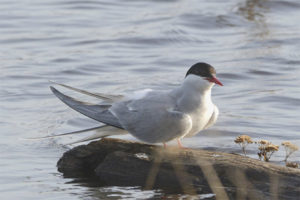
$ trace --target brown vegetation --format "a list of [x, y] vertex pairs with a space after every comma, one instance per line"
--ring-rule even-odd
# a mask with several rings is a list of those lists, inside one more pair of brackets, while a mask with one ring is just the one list
[[240, 145], [245, 156], [246, 156], [246, 147], [248, 144], [252, 144], [253, 142], [250, 136], [246, 135], [240, 135], [242, 136], [238, 136], [234, 141], [236, 143]]

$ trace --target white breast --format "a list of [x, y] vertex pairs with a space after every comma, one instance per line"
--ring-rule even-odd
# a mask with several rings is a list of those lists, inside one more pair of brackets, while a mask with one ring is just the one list
[[205, 106], [201, 106], [199, 109], [192, 113], [190, 113], [190, 115], [192, 119], [193, 124], [192, 128], [188, 134], [185, 135], [188, 137], [190, 137], [198, 133], [202, 130], [205, 129], [210, 120], [212, 115], [213, 115], [214, 110], [214, 106], [211, 102]]
[[196, 134], [200, 131], [204, 129], [208, 123], [214, 111], [214, 105], [211, 100], [211, 89], [213, 85], [209, 81], [205, 80], [198, 76], [191, 76], [186, 78], [182, 86], [176, 93], [178, 99], [177, 103], [178, 109], [191, 117], [192, 121], [192, 130], [184, 136], [192, 136]]

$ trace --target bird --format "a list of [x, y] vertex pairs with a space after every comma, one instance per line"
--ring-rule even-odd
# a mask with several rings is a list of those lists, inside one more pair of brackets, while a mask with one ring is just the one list
[[[166, 148], [166, 143], [172, 140], [177, 140], [178, 147], [184, 148], [181, 142], [181, 139], [194, 136], [201, 131], [210, 127], [216, 122], [219, 114], [219, 108], [212, 102], [211, 95], [211, 90], [215, 84], [222, 86], [224, 85], [217, 79], [215, 68], [209, 64], [203, 62], [199, 62], [191, 66], [186, 73], [184, 80], [179, 86], [167, 91], [154, 90], [149, 89], [133, 92], [127, 95], [115, 95], [99, 93], [94, 93], [59, 83], [51, 82], [64, 87], [81, 93], [101, 99], [101, 103], [93, 104], [77, 100], [62, 93], [52, 86], [50, 87], [54, 95], [71, 108], [86, 116], [104, 124], [98, 127], [86, 129], [86, 131], [97, 129], [101, 130], [94, 135], [76, 142], [81, 142], [113, 135], [125, 134], [129, 133], [140, 141], [147, 143], [162, 143]], [[84, 132], [85, 130], [57, 135], [53, 137]]]

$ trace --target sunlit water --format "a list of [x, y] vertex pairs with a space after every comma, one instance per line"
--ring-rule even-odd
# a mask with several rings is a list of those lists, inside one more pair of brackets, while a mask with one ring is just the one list
[[[240, 152], [240, 148], [233, 141], [235, 137], [241, 134], [248, 134], [255, 140], [266, 139], [278, 144], [287, 140], [300, 145], [299, 109], [300, 105], [300, 34], [300, 4], [298, 0], [274, 0], [180, 1], [137, 1], [115, 0], [110, 1], [42, 0], [29, 1], [2, 0], [0, 4], [0, 67], [1, 71], [0, 104], [1, 113], [0, 120], [1, 129], [0, 152], [0, 187], [1, 199], [59, 199], [152, 198], [165, 195], [159, 191], [142, 191], [138, 188], [112, 188], [89, 187], [64, 178], [56, 169], [56, 162], [67, 149], [63, 144], [75, 138], [60, 138], [53, 140], [32, 141], [21, 139], [43, 136], [97, 126], [98, 123], [83, 116], [68, 108], [49, 91], [49, 79], [92, 91], [111, 93], [125, 93], [133, 89], [152, 88], [158, 89], [175, 87], [181, 82], [187, 69], [196, 62], [203, 61], [212, 64], [217, 70], [219, 79], [224, 83], [224, 87], [215, 86], [213, 90], [213, 100], [218, 106], [221, 112], [216, 126], [192, 138], [182, 140], [185, 146], [195, 148], [206, 148], [228, 152]], [[283, 148], [271, 158], [278, 163], [284, 159], [284, 152]], [[256, 145], [250, 145], [248, 149], [250, 157], [256, 157]], [[85, 100], [84, 96], [64, 90], [69, 94]], [[296, 153], [290, 160], [299, 161], [300, 154]], [[211, 197], [210, 193], [198, 198]]]

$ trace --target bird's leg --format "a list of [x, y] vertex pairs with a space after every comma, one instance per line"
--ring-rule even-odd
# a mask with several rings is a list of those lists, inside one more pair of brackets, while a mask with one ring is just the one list
[[182, 144], [179, 138], [177, 138], [178, 147], [184, 149], [186, 148], [182, 145]]
[[167, 147], [166, 143], [163, 143], [164, 149], [168, 148]]

